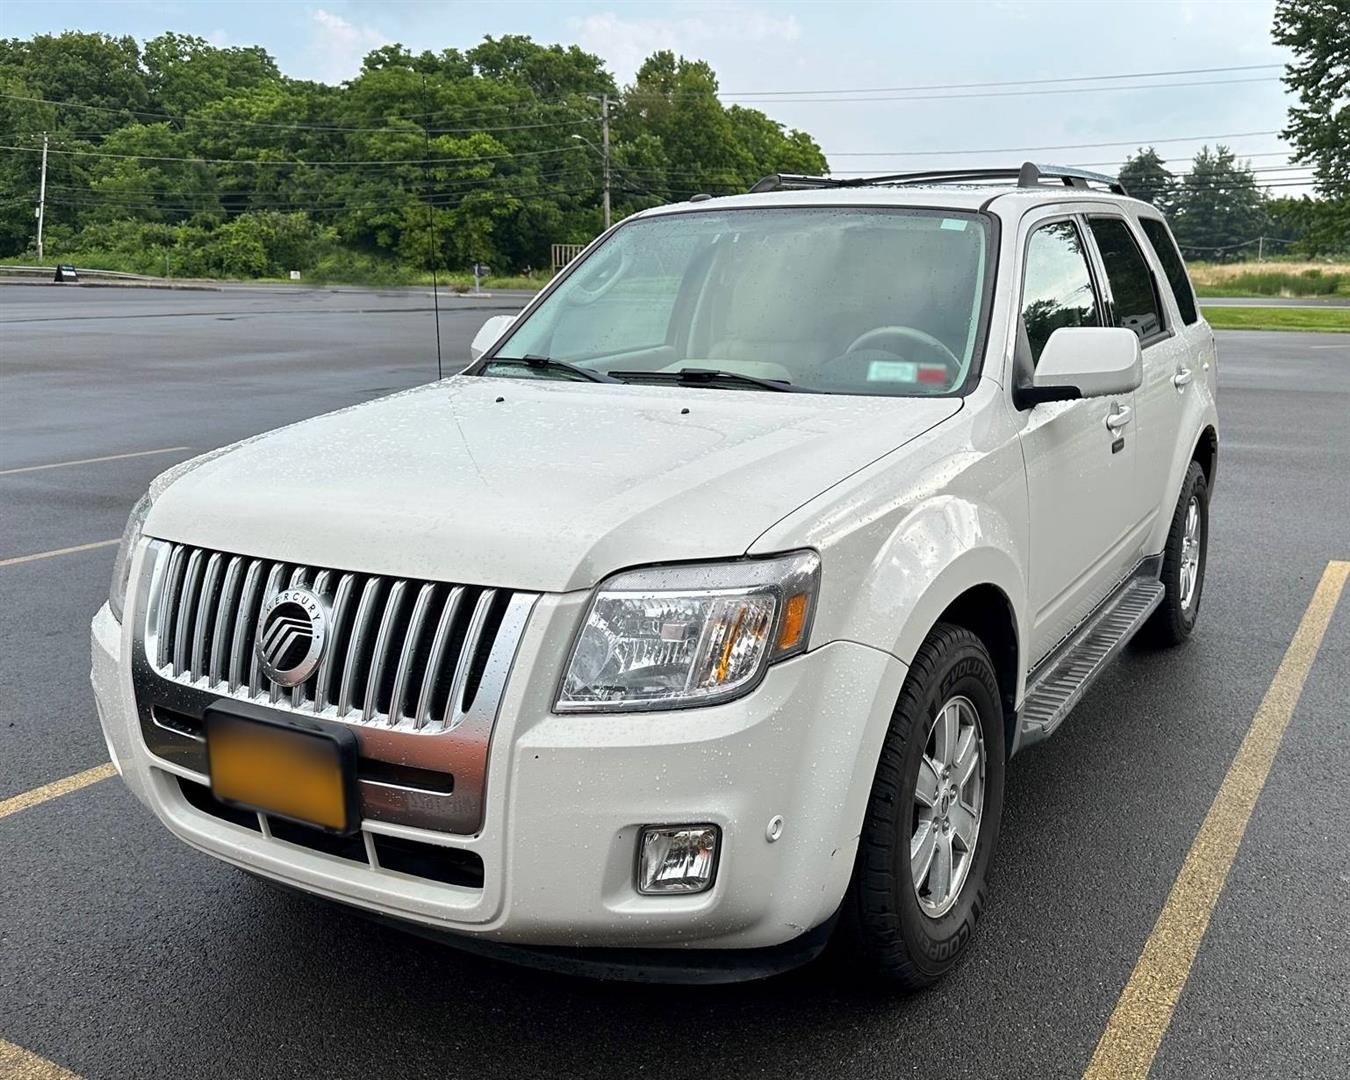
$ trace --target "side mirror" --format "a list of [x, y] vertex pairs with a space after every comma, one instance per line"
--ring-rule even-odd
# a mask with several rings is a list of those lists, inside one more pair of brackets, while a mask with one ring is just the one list
[[488, 318], [473, 338], [470, 347], [471, 362], [476, 362], [499, 340], [516, 319], [514, 315], [497, 315]]
[[1035, 370], [1031, 386], [1021, 387], [1014, 393], [1018, 408], [1028, 408], [1042, 402], [1105, 396], [1132, 392], [1142, 383], [1142, 359], [1138, 336], [1130, 329], [1115, 327], [1062, 327], [1052, 332], [1044, 347]]

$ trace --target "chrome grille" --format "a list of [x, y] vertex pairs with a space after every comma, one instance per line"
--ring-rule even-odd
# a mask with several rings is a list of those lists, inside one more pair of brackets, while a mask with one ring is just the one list
[[[523, 606], [532, 604], [536, 596], [502, 589], [387, 577], [229, 554], [158, 541], [146, 626], [146, 656], [158, 676], [195, 689], [336, 720], [432, 733], [454, 730], [468, 714], [495, 648], [514, 652], [516, 641], [498, 640], [507, 631], [516, 639], [523, 628]], [[268, 598], [283, 587], [304, 587], [328, 604], [329, 638], [315, 674], [292, 688], [272, 682], [262, 670], [254, 647], [259, 610]]]

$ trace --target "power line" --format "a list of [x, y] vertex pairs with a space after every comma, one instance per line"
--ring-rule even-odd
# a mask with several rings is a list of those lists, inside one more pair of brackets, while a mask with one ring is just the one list
[[887, 93], [914, 90], [920, 91], [1051, 84], [1075, 82], [1106, 81], [1184, 75], [1221, 73], [1282, 68], [1282, 63], [1262, 64], [1122, 73], [1088, 76], [940, 84], [921, 84], [908, 86], [852, 89], [727, 92], [719, 95], [724, 97], [867, 93]]
[[1256, 83], [1278, 83], [1278, 76], [1222, 80], [1205, 80], [1142, 84], [1087, 86], [1067, 88], [982, 91], [959, 93], [912, 94], [841, 97], [808, 97], [785, 99], [744, 98], [739, 100], [762, 104], [775, 103], [826, 103], [830, 104], [896, 101], [921, 101], [1030, 96], [1046, 96], [1103, 92], [1150, 90], [1211, 86], [1223, 86]]
[[1122, 146], [1134, 146], [1155, 145], [1160, 143], [1201, 142], [1212, 140], [1282, 135], [1279, 130], [1236, 133], [1226, 133], [1179, 137], [1120, 140], [1121, 141], [1002, 148], [902, 151], [831, 152], [825, 154], [826, 158], [875, 156], [886, 157], [922, 157], [953, 155], [1020, 153], [1054, 150], [1099, 148]]
[[[311, 160], [278, 160], [166, 156], [116, 153], [92, 150], [51, 149], [50, 153], [70, 156], [196, 164], [235, 165], [254, 165], [274, 167], [308, 166], [317, 168], [379, 166], [416, 166], [469, 163], [517, 158], [536, 157], [573, 151], [581, 147], [563, 146], [558, 148], [456, 158], [321, 161]], [[40, 148], [0, 144], [0, 150], [38, 153]]]
[[[322, 204], [298, 201], [251, 203], [242, 209], [177, 203], [169, 204], [155, 201], [156, 192], [137, 198], [129, 193], [105, 194], [91, 190], [77, 191], [63, 189], [48, 197], [51, 201], [67, 206], [181, 213], [229, 214], [267, 211], [339, 214], [366, 210], [401, 209], [423, 202], [436, 208], [453, 209], [466, 204], [480, 195], [528, 201], [545, 197], [590, 195], [596, 190], [593, 183], [585, 188], [567, 187], [544, 187], [531, 190], [507, 190], [499, 188], [451, 191], [432, 191], [420, 199], [414, 192], [401, 192], [399, 198]], [[1278, 178], [1256, 186], [1264, 188], [1307, 187], [1307, 178]], [[1238, 185], [1227, 179], [1191, 184], [1191, 190], [1229, 190]], [[673, 185], [672, 190], [692, 190], [696, 188], [722, 187], [730, 194], [744, 193], [740, 185], [690, 185]], [[635, 193], [663, 200], [669, 197], [652, 191], [628, 175]], [[196, 197], [195, 193], [158, 193], [163, 199]], [[215, 198], [212, 193], [203, 198]]]
[[[1143, 89], [1276, 81], [1266, 78], [1141, 84], [1137, 86], [1081, 86], [1058, 90], [1007, 89], [1076, 83], [1107, 83], [1134, 79], [1265, 70], [1283, 67], [1279, 64], [1257, 64], [1069, 77], [862, 88], [721, 92], [714, 95], [723, 99], [767, 99], [833, 101], [929, 100], [945, 97], [957, 99], [990, 96], [1012, 96], [1090, 92], [1106, 89]], [[390, 116], [386, 124], [377, 126], [313, 123], [256, 121], [221, 117], [171, 114], [155, 111], [54, 100], [28, 95], [0, 93], [0, 98], [62, 108], [135, 116], [158, 122], [222, 124], [232, 127], [264, 128], [288, 131], [315, 131], [335, 133], [365, 133], [399, 130], [391, 125], [400, 121], [408, 122], [445, 114], [447, 110]], [[565, 108], [579, 113], [583, 110], [571, 98], [495, 103], [457, 114], [461, 123], [473, 123], [467, 117], [526, 108]], [[491, 127], [437, 128], [438, 134], [528, 130], [567, 125], [567, 120]], [[702, 95], [702, 91], [679, 91], [673, 95], [637, 90], [622, 99], [644, 98], [669, 100], [681, 94]], [[933, 91], [976, 90], [981, 93], [932, 95]], [[857, 97], [862, 94], [900, 94], [904, 97]], [[584, 122], [598, 122], [598, 118], [585, 114]]]
[[[391, 166], [457, 164], [545, 156], [583, 149], [579, 146], [562, 146], [548, 149], [456, 158], [316, 161], [312, 160], [278, 160], [147, 155], [115, 153], [93, 150], [51, 149], [51, 153], [73, 156], [194, 164], [253, 165], [276, 167], [310, 166], [317, 169], [341, 167], [384, 167]], [[825, 157], [927, 157], [990, 154], [1018, 154], [1042, 151], [1152, 145], [1164, 143], [1195, 142], [1281, 135], [1278, 130], [1235, 133], [1217, 133], [1180, 137], [1133, 139], [1105, 142], [1017, 147], [904, 151], [831, 152]], [[0, 150], [39, 153], [41, 148], [0, 144]]]
[[[87, 193], [110, 197], [141, 196], [189, 198], [247, 198], [253, 200], [274, 200], [293, 201], [285, 191], [252, 191], [233, 188], [222, 188], [191, 190], [117, 187], [109, 189], [96, 189], [88, 185], [49, 184], [49, 188], [76, 193]], [[492, 188], [500, 185], [532, 181], [537, 182], [549, 182], [558, 180], [569, 175], [569, 170], [563, 169], [552, 172], [497, 175], [481, 178], [443, 181], [435, 186], [438, 191], [461, 189]]]
[[[204, 208], [200, 206], [168, 205], [152, 202], [126, 202], [97, 197], [86, 198], [63, 195], [49, 200], [66, 206], [95, 208], [104, 207], [125, 210], [155, 211], [164, 213], [213, 214], [227, 212], [222, 208]], [[337, 214], [360, 210], [399, 209], [423, 204], [414, 193], [407, 193], [406, 198], [388, 201], [334, 205], [296, 206], [284, 211], [274, 207], [249, 208], [259, 210], [276, 210], [282, 212], [324, 214]], [[583, 188], [559, 188], [522, 192], [492, 192], [496, 197], [528, 202], [546, 198], [591, 195], [594, 191], [594, 186]], [[480, 192], [456, 193], [459, 197], [435, 202], [433, 206], [438, 209], [454, 209], [472, 202]]]
[[1299, 240], [1267, 236], [1261, 236], [1252, 239], [1227, 245], [1217, 246], [1202, 246], [1187, 244], [1180, 245], [1188, 252], [1206, 252], [1219, 253], [1257, 245], [1263, 245], [1268, 242], [1272, 243], [1289, 244], [1298, 243]]
[[[176, 115], [66, 101], [59, 101], [24, 95], [0, 93], [0, 99], [48, 105], [58, 108], [92, 111], [147, 118], [156, 122], [191, 124], [222, 124], [234, 128], [244, 127], [273, 129], [287, 131], [313, 131], [337, 134], [396, 132], [421, 133], [421, 126], [416, 130], [396, 127], [391, 122], [378, 126], [358, 126], [315, 124], [296, 122], [278, 123], [196, 115]], [[551, 121], [501, 126], [474, 126], [462, 128], [440, 128], [427, 126], [428, 133], [435, 135], [504, 132], [570, 126], [584, 122], [599, 122], [588, 114], [584, 120]], [[539, 103], [538, 108], [570, 108], [576, 111], [575, 107], [562, 103], [549, 104]], [[394, 116], [393, 121], [401, 120], [411, 122], [410, 118]], [[92, 132], [100, 136], [106, 132]]]

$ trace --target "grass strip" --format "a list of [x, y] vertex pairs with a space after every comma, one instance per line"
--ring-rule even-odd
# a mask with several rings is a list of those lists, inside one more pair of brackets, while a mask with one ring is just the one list
[[1210, 306], [1202, 308], [1204, 316], [1214, 329], [1283, 331], [1301, 331], [1350, 333], [1350, 306], [1306, 307], [1259, 307]]

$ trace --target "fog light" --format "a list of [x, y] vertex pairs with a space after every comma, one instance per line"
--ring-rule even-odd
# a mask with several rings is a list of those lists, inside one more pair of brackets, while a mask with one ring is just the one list
[[638, 845], [638, 892], [645, 895], [690, 894], [706, 891], [712, 884], [716, 873], [720, 830], [714, 825], [682, 825], [678, 826], [646, 826], [640, 833]]

